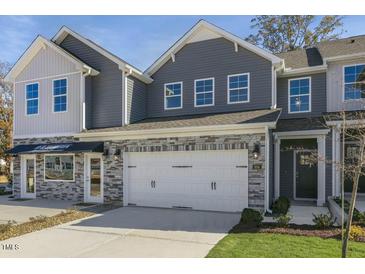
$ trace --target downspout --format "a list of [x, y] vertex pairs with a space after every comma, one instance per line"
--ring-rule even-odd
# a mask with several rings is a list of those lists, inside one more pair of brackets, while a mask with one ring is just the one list
[[265, 181], [264, 204], [264, 210], [267, 212], [272, 213], [272, 212], [269, 207], [269, 203], [270, 187], [269, 182], [270, 184], [269, 175], [270, 175], [269, 168], [270, 161], [269, 157], [270, 149], [270, 139], [269, 130], [268, 126], [265, 126]]
[[122, 90], [123, 104], [123, 126], [129, 124], [128, 115], [128, 84], [127, 77], [131, 75], [132, 73], [132, 69], [130, 69], [126, 71], [122, 70], [123, 76], [123, 81], [124, 81]]
[[86, 113], [85, 94], [85, 77], [90, 76], [92, 71], [93, 70], [89, 67], [87, 67], [87, 71], [81, 73], [80, 86], [80, 100], [82, 105], [81, 112], [81, 131], [85, 130], [86, 128]]

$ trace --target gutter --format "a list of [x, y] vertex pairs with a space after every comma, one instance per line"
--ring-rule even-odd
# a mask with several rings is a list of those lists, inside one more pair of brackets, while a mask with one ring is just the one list
[[144, 130], [123, 130], [109, 131], [87, 132], [78, 133], [74, 135], [77, 138], [95, 138], [99, 137], [103, 138], [108, 137], [118, 137], [122, 139], [135, 138], [139, 138], [143, 139], [147, 138], [146, 134], [147, 135], [159, 137], [157, 136], [161, 135], [166, 134], [170, 135], [188, 133], [186, 134], [195, 133], [207, 133], [207, 134], [216, 132], [221, 131], [226, 134], [228, 130], [234, 131], [235, 130], [243, 130], [251, 131], [264, 132], [265, 127], [270, 128], [276, 128], [276, 122], [269, 122], [267, 123], [257, 123], [237, 125], [238, 124], [230, 125], [219, 125], [187, 127], [169, 128], [154, 129]]
[[281, 74], [278, 74], [278, 78], [281, 78], [289, 76], [294, 76], [303, 74], [308, 73], [319, 73], [324, 72], [326, 71], [328, 67], [326, 63], [325, 64], [318, 66], [313, 67], [297, 68], [299, 69], [286, 68], [283, 70]]

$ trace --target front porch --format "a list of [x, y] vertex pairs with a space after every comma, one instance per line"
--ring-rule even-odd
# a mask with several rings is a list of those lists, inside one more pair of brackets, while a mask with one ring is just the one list
[[326, 137], [329, 131], [328, 129], [323, 129], [319, 130], [294, 131], [284, 132], [278, 132], [274, 133], [274, 155], [275, 159], [274, 168], [274, 198], [276, 199], [281, 196], [285, 196], [295, 204], [302, 202], [310, 202], [312, 207], [316, 206], [321, 207], [326, 203], [326, 197], [331, 193], [326, 193], [326, 158]]

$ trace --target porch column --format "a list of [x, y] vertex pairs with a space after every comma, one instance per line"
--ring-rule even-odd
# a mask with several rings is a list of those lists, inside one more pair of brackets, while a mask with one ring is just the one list
[[326, 176], [325, 172], [326, 166], [326, 160], [325, 137], [326, 136], [322, 135], [318, 137], [317, 136], [318, 152], [318, 182], [317, 186], [318, 188], [317, 195], [318, 193], [317, 202], [317, 206], [323, 206], [326, 200], [325, 193], [325, 188]]
[[275, 171], [274, 169], [275, 178], [274, 191], [275, 199], [279, 198], [280, 194], [280, 148], [281, 140], [277, 137], [276, 136], [274, 143], [275, 141], [275, 154], [274, 165]]
[[341, 190], [341, 171], [338, 165], [339, 164], [341, 163], [341, 133], [340, 135], [341, 127], [337, 126], [332, 129], [335, 133], [335, 140], [333, 140], [333, 144], [335, 148], [335, 161], [333, 162], [335, 173], [335, 175], [333, 179], [333, 183], [335, 186], [335, 191], [334, 195], [336, 196], [340, 196]]

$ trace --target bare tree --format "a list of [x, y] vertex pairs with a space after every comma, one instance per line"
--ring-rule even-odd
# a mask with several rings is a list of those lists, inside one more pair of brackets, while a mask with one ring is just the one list
[[[335, 165], [337, 170], [341, 172], [342, 176], [341, 194], [342, 214], [344, 214], [344, 199], [345, 201], [344, 193], [345, 183], [349, 183], [352, 184], [352, 190], [345, 231], [344, 230], [344, 216], [342, 219], [342, 257], [347, 257], [347, 254], [349, 237], [353, 220], [355, 205], [357, 197], [359, 182], [361, 176], [365, 176], [365, 111], [347, 112], [343, 111], [340, 113], [324, 116], [326, 121], [341, 121], [341, 129], [342, 135], [341, 140], [335, 140], [342, 142], [342, 160], [333, 162], [329, 160], [326, 161]], [[352, 145], [346, 148], [345, 143], [351, 143]]]
[[11, 67], [10, 63], [0, 61], [0, 134], [0, 159], [4, 159], [6, 163], [5, 174], [9, 179], [10, 175], [10, 160], [9, 156], [5, 154], [5, 151], [10, 148], [12, 143], [12, 139], [13, 111], [13, 89], [12, 84], [4, 81], [5, 74], [7, 74]]

